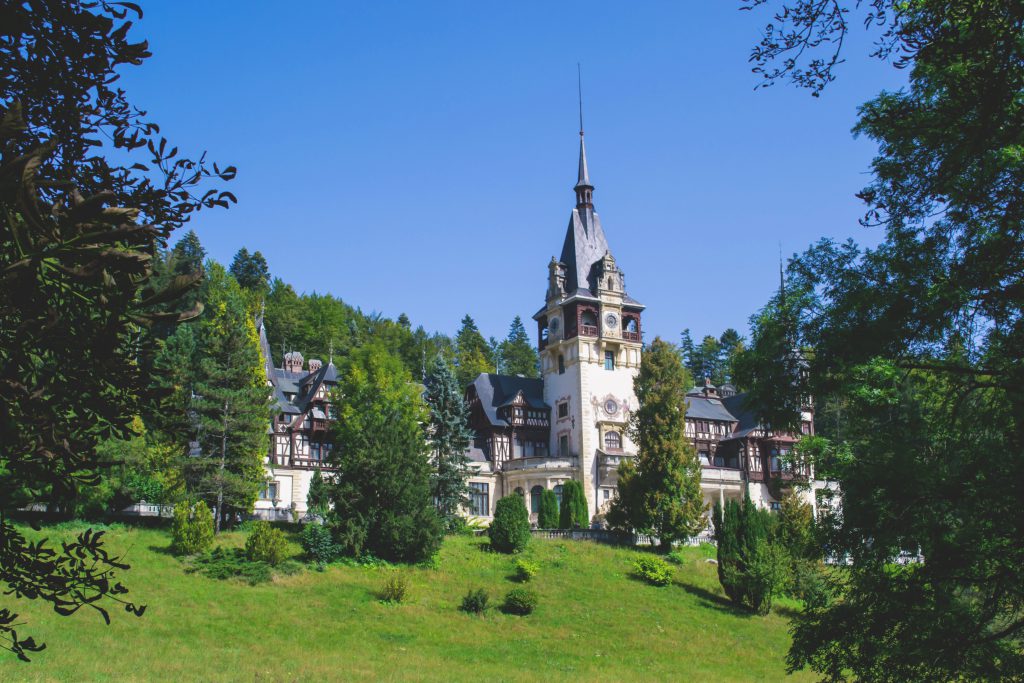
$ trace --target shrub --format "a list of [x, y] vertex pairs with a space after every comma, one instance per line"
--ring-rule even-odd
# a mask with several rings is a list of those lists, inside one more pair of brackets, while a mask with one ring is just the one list
[[528, 582], [538, 574], [540, 567], [538, 563], [523, 559], [521, 559], [516, 562], [515, 569], [515, 579], [521, 582]]
[[245, 548], [246, 557], [251, 561], [264, 562], [272, 566], [278, 565], [284, 558], [286, 551], [286, 540], [284, 535], [280, 530], [273, 528], [267, 521], [257, 521], [252, 526], [252, 531], [246, 541]]
[[548, 489], [544, 489], [541, 496], [540, 508], [538, 514], [538, 527], [544, 529], [551, 529], [558, 528], [559, 514], [559, 508], [558, 499], [554, 491]]
[[379, 598], [382, 602], [394, 604], [402, 603], [408, 595], [409, 585], [408, 579], [405, 575], [398, 572], [392, 572], [386, 579], [379, 593]]
[[493, 520], [488, 531], [491, 547], [500, 552], [511, 553], [520, 552], [527, 546], [530, 536], [529, 516], [522, 496], [515, 494], [505, 497], [498, 501]]
[[725, 592], [732, 601], [756, 613], [764, 615], [770, 612], [773, 597], [782, 589], [785, 583], [788, 558], [784, 550], [771, 541], [777, 523], [769, 511], [756, 508], [747, 495], [742, 504], [728, 500], [724, 509], [716, 503], [714, 516], [719, 578]]
[[339, 555], [339, 548], [334, 542], [328, 529], [319, 523], [310, 523], [303, 528], [301, 539], [301, 544], [307, 558], [321, 566], [334, 560]]
[[634, 560], [634, 569], [637, 575], [651, 585], [662, 586], [670, 585], [673, 575], [673, 568], [662, 558], [649, 555], [641, 555]]
[[559, 527], [563, 529], [584, 528], [589, 527], [589, 513], [588, 506], [582, 486], [576, 480], [568, 480], [563, 484], [562, 497], [562, 503], [559, 513]]
[[534, 611], [538, 603], [537, 595], [532, 591], [522, 588], [513, 588], [506, 596], [504, 605], [504, 609], [507, 613], [519, 615], [529, 615]]
[[213, 551], [201, 554], [193, 558], [191, 566], [185, 570], [189, 573], [199, 573], [209, 578], [224, 580], [234, 578], [242, 579], [251, 585], [270, 581], [275, 573], [293, 574], [301, 570], [301, 566], [294, 562], [285, 562], [277, 567], [272, 567], [266, 562], [249, 560], [242, 549], [225, 549], [217, 546]]
[[463, 598], [460, 607], [461, 610], [468, 613], [480, 614], [486, 611], [489, 598], [488, 593], [483, 589], [471, 589]]
[[182, 502], [175, 505], [172, 527], [172, 539], [171, 551], [179, 555], [191, 555], [204, 551], [212, 545], [214, 533], [212, 512], [204, 502], [199, 501], [193, 504]]

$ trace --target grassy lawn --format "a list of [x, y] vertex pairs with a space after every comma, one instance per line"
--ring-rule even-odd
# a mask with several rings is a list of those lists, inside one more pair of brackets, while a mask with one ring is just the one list
[[[514, 558], [487, 552], [485, 539], [457, 537], [446, 540], [437, 569], [405, 568], [411, 582], [410, 598], [403, 605], [382, 605], [375, 596], [390, 569], [329, 566], [323, 573], [312, 570], [256, 586], [186, 574], [182, 562], [166, 552], [170, 539], [166, 531], [114, 527], [107, 535], [108, 548], [127, 551], [129, 599], [149, 605], [142, 619], [113, 609], [109, 628], [91, 609], [61, 619], [40, 604], [0, 597], [0, 606], [13, 607], [29, 623], [20, 629], [49, 645], [27, 665], [0, 650], [0, 681], [302, 681], [325, 680], [778, 680], [784, 678], [784, 657], [789, 641], [784, 613], [759, 618], [733, 610], [722, 596], [715, 570], [700, 549], [687, 549], [672, 586], [655, 589], [631, 576], [632, 551], [585, 542], [533, 541], [525, 556], [541, 564], [540, 574], [529, 585], [541, 596], [536, 613], [526, 617], [508, 616], [493, 608], [484, 616], [463, 615], [457, 608], [468, 588], [486, 588], [496, 606], [511, 587]], [[244, 543], [243, 533], [223, 534], [217, 542], [235, 547]], [[72, 532], [52, 529], [45, 532], [55, 538]], [[783, 601], [780, 612], [794, 606]]]

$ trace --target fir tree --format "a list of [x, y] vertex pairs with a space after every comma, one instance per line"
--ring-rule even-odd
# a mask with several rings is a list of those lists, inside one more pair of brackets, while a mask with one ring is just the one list
[[631, 418], [630, 430], [640, 449], [636, 465], [628, 462], [619, 467], [619, 494], [609, 510], [609, 522], [614, 526], [658, 535], [663, 551], [670, 551], [672, 541], [695, 535], [705, 526], [705, 505], [701, 490], [701, 468], [696, 451], [685, 435], [685, 395], [692, 382], [680, 359], [677, 348], [657, 337], [643, 356], [641, 368], [633, 384], [640, 405]]
[[508, 336], [500, 345], [501, 365], [501, 372], [505, 374], [534, 378], [538, 377], [538, 369], [539, 361], [536, 349], [531, 342], [520, 317], [516, 316], [511, 324]]
[[354, 556], [369, 554], [391, 561], [416, 562], [430, 557], [439, 547], [443, 534], [443, 526], [433, 503], [428, 443], [422, 426], [430, 419], [418, 388], [401, 362], [377, 344], [357, 349], [346, 360], [334, 399], [339, 419], [333, 425], [334, 442], [342, 446], [332, 452], [331, 464], [338, 469], [336, 476], [328, 485], [333, 508], [328, 515], [328, 524], [343, 553]]
[[575, 480], [568, 480], [563, 484], [562, 495], [562, 503], [559, 513], [559, 527], [563, 529], [584, 528], [589, 527], [589, 510], [583, 489], [580, 483]]
[[460, 386], [467, 387], [479, 374], [493, 372], [495, 367], [490, 346], [477, 327], [475, 321], [467, 314], [463, 319], [455, 340], [456, 350], [456, 375]]
[[433, 495], [441, 518], [447, 531], [454, 531], [460, 523], [460, 509], [469, 505], [469, 488], [467, 483], [470, 472], [467, 451], [473, 436], [468, 426], [468, 408], [452, 368], [442, 357], [438, 356], [430, 367], [426, 383], [427, 389], [425, 398], [430, 411], [429, 441], [434, 460], [433, 485]]
[[246, 248], [242, 247], [235, 255], [230, 268], [230, 272], [242, 288], [246, 290], [265, 294], [270, 288], [270, 275], [267, 261], [259, 250], [250, 255]]
[[553, 529], [559, 527], [559, 505], [557, 496], [553, 490], [546, 488], [542, 491], [537, 523], [539, 528], [546, 529]]
[[[174, 371], [188, 384], [178, 387], [178, 394], [170, 396], [174, 410], [189, 405], [188, 419], [194, 422], [194, 431], [199, 448], [199, 457], [187, 459], [187, 478], [190, 490], [208, 502], [215, 512], [215, 527], [217, 532], [233, 512], [248, 513], [252, 508], [264, 477], [262, 462], [268, 447], [266, 431], [270, 408], [255, 324], [248, 312], [244, 296], [237, 284], [219, 264], [211, 262], [207, 266], [208, 278], [203, 290], [207, 310], [198, 326], [193, 355], [189, 359], [183, 354], [188, 345], [182, 340], [182, 353], [175, 361], [189, 364]], [[190, 402], [183, 396], [185, 392], [193, 398]]]

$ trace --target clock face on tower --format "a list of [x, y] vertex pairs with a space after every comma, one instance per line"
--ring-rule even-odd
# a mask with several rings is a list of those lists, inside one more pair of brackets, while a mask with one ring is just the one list
[[557, 333], [559, 328], [559, 319], [556, 317], [550, 320], [548, 325], [549, 333], [553, 334]]
[[618, 316], [614, 313], [607, 313], [604, 318], [605, 325], [610, 329], [615, 329], [618, 325]]

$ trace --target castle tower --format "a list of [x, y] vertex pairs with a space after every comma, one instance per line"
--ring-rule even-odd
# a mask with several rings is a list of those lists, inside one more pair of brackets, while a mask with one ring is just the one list
[[570, 216], [560, 258], [552, 260], [548, 267], [548, 285], [544, 308], [533, 317], [538, 323], [539, 343], [545, 402], [554, 408], [550, 449], [551, 456], [575, 459], [577, 474], [586, 494], [591, 515], [605, 511], [617, 484], [616, 469], [623, 458], [635, 457], [636, 450], [625, 429], [628, 415], [638, 405], [632, 385], [641, 361], [641, 313], [644, 307], [626, 293], [623, 274], [609, 249], [594, 203], [581, 121], [578, 179], [574, 189], [577, 203]]

